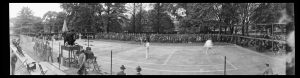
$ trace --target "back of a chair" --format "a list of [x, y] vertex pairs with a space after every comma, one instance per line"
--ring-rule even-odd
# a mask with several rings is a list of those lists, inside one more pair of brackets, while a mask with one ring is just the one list
[[46, 70], [45, 72], [44, 70], [40, 64], [38, 64], [42, 75], [45, 75], [46, 74]]
[[94, 59], [94, 53], [91, 51], [87, 50], [85, 53], [86, 55], [86, 59]]

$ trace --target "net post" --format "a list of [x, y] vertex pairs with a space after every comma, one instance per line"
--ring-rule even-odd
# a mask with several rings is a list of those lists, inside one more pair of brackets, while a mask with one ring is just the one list
[[52, 39], [52, 43], [51, 52], [51, 62], [53, 62], [53, 47], [54, 49], [53, 45], [53, 41]]
[[59, 60], [58, 58], [59, 64], [59, 69], [60, 69], [61, 57], [60, 58], [61, 53], [60, 46], [60, 41], [59, 44], [59, 58], [58, 56]]
[[274, 52], [274, 44], [275, 38], [273, 38], [274, 36], [273, 32], [274, 34], [273, 24], [271, 24], [271, 38], [272, 42], [271, 40], [272, 46], [272, 50], [271, 50], [273, 54]]
[[226, 75], [226, 56], [223, 58], [225, 58], [224, 63], [225, 63], [224, 66], [224, 75]]
[[111, 51], [111, 72], [110, 70], [112, 76], [112, 49]]
[[88, 48], [89, 46], [89, 35], [87, 35], [88, 41]]

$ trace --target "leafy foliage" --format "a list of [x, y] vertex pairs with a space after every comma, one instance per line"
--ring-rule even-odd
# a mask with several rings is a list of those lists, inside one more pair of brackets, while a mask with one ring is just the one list
[[[33, 17], [33, 13], [31, 9], [27, 7], [23, 7], [19, 13], [19, 15], [17, 17], [13, 18], [10, 19], [10, 23], [11, 21], [14, 25], [15, 31], [17, 33], [25, 33], [34, 32], [38, 32], [42, 30], [39, 24], [41, 24], [41, 20], [42, 22], [41, 18], [34, 16]], [[38, 29], [35, 29], [36, 28]]]
[[[145, 10], [146, 5], [143, 5], [146, 3], [62, 3], [60, 7], [64, 9], [64, 12], [52, 12], [50, 11], [45, 14], [42, 19], [37, 17], [33, 16], [32, 12], [29, 8], [25, 8], [20, 11], [20, 15], [16, 18], [12, 19], [18, 27], [29, 23], [36, 27], [32, 27], [36, 29], [42, 30], [42, 29], [56, 32], [60, 32], [62, 27], [63, 21], [67, 19], [67, 25], [69, 29], [74, 29], [79, 32], [133, 32], [138, 33], [142, 32], [165, 33], [170, 33], [175, 32], [175, 29], [182, 33], [213, 33], [227, 31], [231, 34], [235, 34], [240, 33], [236, 31], [241, 31], [242, 35], [248, 35], [253, 29], [262, 30], [264, 27], [252, 25], [250, 24], [263, 24], [276, 23], [281, 16], [280, 12], [283, 8], [287, 7], [291, 7], [290, 4], [276, 3], [150, 3], [149, 7], [153, 8], [149, 10]], [[287, 9], [288, 13], [293, 12], [293, 9]], [[239, 27], [235, 27], [232, 25], [239, 25]], [[174, 21], [178, 21], [175, 26]], [[128, 5], [133, 6], [128, 8], [127, 4]]]

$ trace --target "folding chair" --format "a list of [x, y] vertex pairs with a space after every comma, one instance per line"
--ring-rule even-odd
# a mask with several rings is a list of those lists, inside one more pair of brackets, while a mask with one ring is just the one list
[[23, 62], [22, 63], [15, 71], [15, 72], [21, 69], [21, 67], [25, 66], [27, 63], [25, 62], [29, 59], [27, 59]]
[[91, 62], [93, 65], [93, 71], [95, 71], [99, 73], [100, 74], [102, 74], [102, 72], [100, 68], [100, 64], [99, 66], [96, 59], [98, 58], [95, 56], [94, 56], [93, 60]]
[[[26, 67], [28, 72], [29, 73], [35, 70], [36, 68], [36, 62], [32, 62], [30, 63], [26, 63]], [[29, 65], [31, 64], [35, 64], [31, 67]]]
[[45, 75], [46, 74], [48, 70], [44, 70], [40, 64], [38, 64], [42, 75]]

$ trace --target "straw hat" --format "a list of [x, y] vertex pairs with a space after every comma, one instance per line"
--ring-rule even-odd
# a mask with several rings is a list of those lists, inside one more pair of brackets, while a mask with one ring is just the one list
[[137, 72], [143, 71], [142, 70], [140, 66], [139, 66], [136, 68]]
[[121, 65], [120, 69], [124, 70], [125, 69], [126, 69], [124, 65]]
[[91, 50], [91, 47], [86, 47], [86, 50]]

